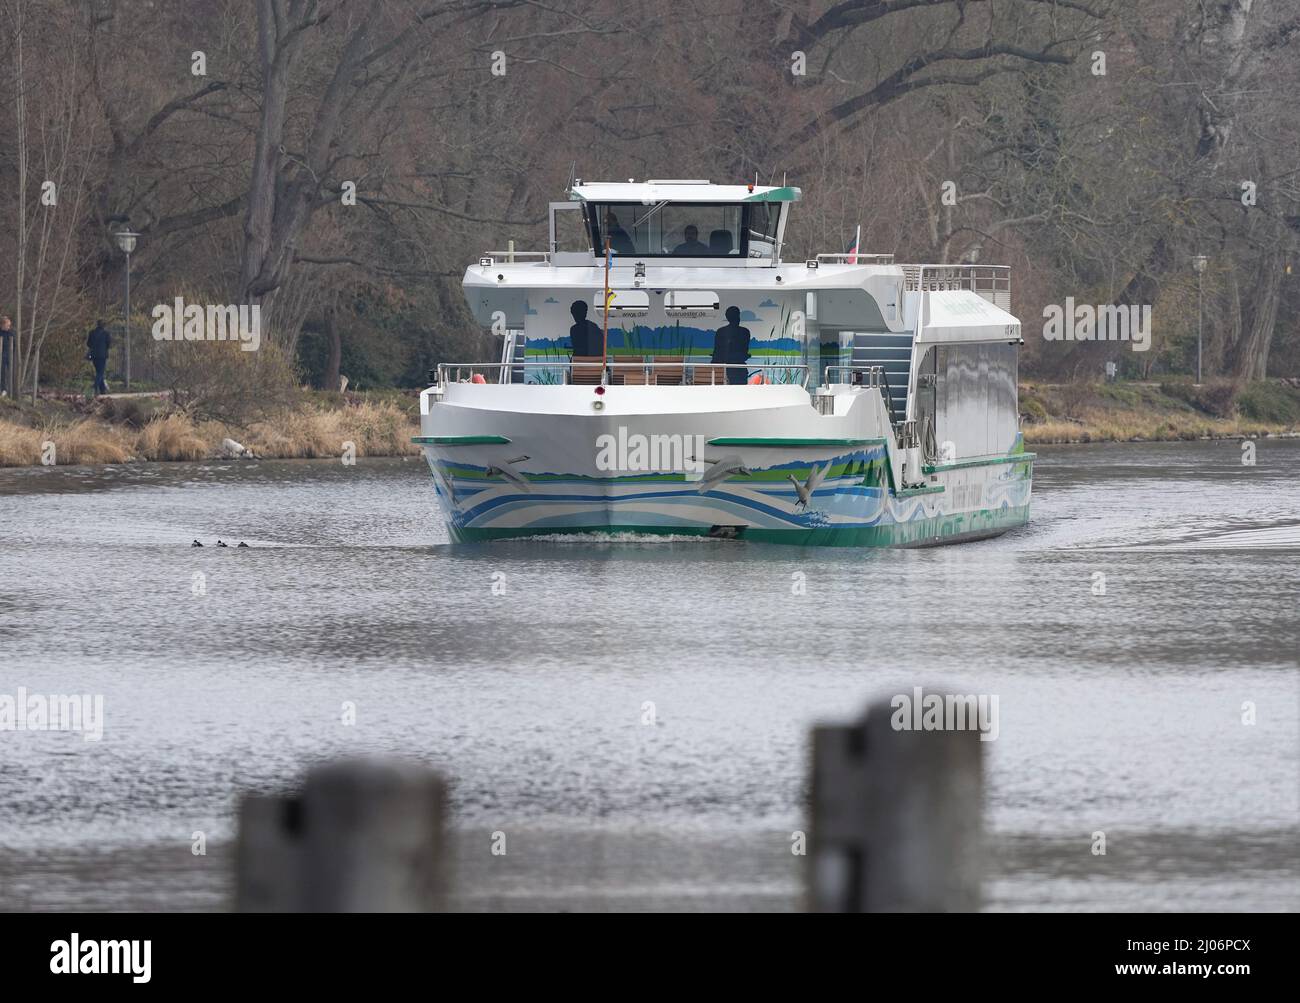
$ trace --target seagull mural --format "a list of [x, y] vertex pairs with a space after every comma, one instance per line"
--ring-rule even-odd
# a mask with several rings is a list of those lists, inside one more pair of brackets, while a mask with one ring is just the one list
[[733, 475], [752, 476], [752, 471], [746, 467], [739, 456], [734, 454], [715, 459], [704, 458], [704, 462], [712, 465], [704, 472], [696, 488], [697, 492], [703, 494], [715, 487]]
[[531, 457], [527, 455], [521, 455], [507, 461], [503, 461], [486, 469], [485, 473], [487, 477], [499, 476], [523, 492], [531, 492], [531, 486], [520, 471], [515, 470], [513, 465], [526, 461]]
[[448, 499], [455, 504], [458, 500], [457, 495], [449, 477], [446, 476], [444, 472], [435, 465], [431, 465], [431, 469], [439, 486]]
[[819, 468], [814, 465], [806, 481], [801, 483], [793, 474], [788, 474], [787, 478], [794, 486], [799, 499], [795, 507], [807, 509], [817, 488], [821, 485], [831, 468], [831, 463], [829, 462], [823, 467]]

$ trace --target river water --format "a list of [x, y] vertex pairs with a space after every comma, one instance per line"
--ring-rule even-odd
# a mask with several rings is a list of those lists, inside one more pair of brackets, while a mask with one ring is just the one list
[[[394, 755], [434, 764], [451, 779], [461, 908], [798, 908], [803, 864], [790, 853], [791, 832], [803, 828], [811, 724], [853, 718], [872, 697], [935, 683], [999, 697], [999, 737], [987, 744], [988, 909], [1300, 909], [1300, 668], [1300, 440], [1263, 440], [1250, 467], [1236, 442], [1058, 447], [1039, 450], [1031, 525], [993, 541], [920, 551], [805, 550], [729, 541], [548, 539], [474, 546], [449, 545], [420, 459], [167, 464], [0, 471], [0, 693], [103, 694], [103, 739], [62, 732], [0, 731], [0, 908], [226, 908], [234, 812], [241, 792], [283, 789], [315, 761], [349, 755]], [[506, 859], [488, 854], [493, 831], [514, 834]], [[210, 842], [208, 858], [189, 852], [196, 831]], [[1107, 854], [1093, 853], [1095, 832], [1106, 833]]]

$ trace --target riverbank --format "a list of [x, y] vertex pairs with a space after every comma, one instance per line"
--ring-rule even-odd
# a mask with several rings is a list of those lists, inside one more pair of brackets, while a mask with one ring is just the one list
[[350, 442], [355, 457], [418, 455], [410, 437], [418, 434], [418, 398], [395, 392], [358, 395], [308, 393], [295, 405], [238, 422], [196, 417], [173, 407], [165, 395], [111, 396], [88, 402], [78, 398], [41, 398], [36, 404], [0, 399], [0, 467], [51, 465], [117, 464], [141, 461], [192, 461], [224, 456], [224, 440], [234, 440], [261, 459], [332, 458], [343, 456]]
[[1273, 379], [1256, 381], [1239, 388], [1227, 380], [1194, 385], [1188, 381], [1057, 384], [1022, 383], [1018, 391], [1023, 435], [1028, 444], [1167, 441], [1256, 437], [1300, 434], [1300, 380]]
[[[43, 398], [36, 403], [0, 399], [0, 467], [48, 465], [50, 455], [58, 465], [116, 464], [140, 461], [191, 461], [223, 456], [223, 442], [230, 438], [265, 459], [328, 458], [342, 456], [349, 442], [358, 457], [419, 455], [410, 438], [419, 434], [418, 398], [413, 391], [379, 391], [362, 394], [305, 393], [294, 405], [238, 422], [196, 417], [173, 407], [166, 395], [115, 395], [91, 402], [74, 396]], [[1021, 384], [1020, 409], [1025, 441], [1031, 445], [1072, 443], [1166, 441], [1300, 435], [1300, 380], [1266, 380], [1236, 388], [1226, 381], [1194, 386], [1189, 382], [1089, 384]]]

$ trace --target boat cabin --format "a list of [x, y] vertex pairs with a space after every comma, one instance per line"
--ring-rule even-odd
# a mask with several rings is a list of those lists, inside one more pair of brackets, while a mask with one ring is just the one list
[[[688, 259], [714, 267], [752, 266], [773, 267], [778, 264], [789, 204], [800, 199], [799, 188], [747, 185], [717, 185], [701, 180], [652, 180], [640, 183], [573, 183], [569, 201], [551, 204], [551, 255], [603, 257], [606, 247], [626, 262], [628, 258], [658, 261]], [[569, 251], [559, 245], [565, 232], [566, 214], [580, 218], [580, 233], [575, 241], [571, 224]], [[585, 239], [586, 249], [575, 246]]]
[[801, 194], [798, 188], [716, 184], [693, 180], [653, 180], [639, 183], [572, 183], [568, 201], [551, 203], [549, 249], [489, 251], [467, 269], [463, 287], [477, 320], [503, 338], [500, 364], [481, 378], [504, 383], [713, 387], [798, 383], [820, 400], [868, 385], [883, 398], [889, 421], [928, 430], [930, 451], [950, 439], [962, 456], [1009, 449], [1017, 428], [1016, 369], [1021, 326], [1010, 311], [1010, 278], [1007, 266], [896, 264], [889, 254], [829, 253], [796, 263], [781, 260], [788, 213]]

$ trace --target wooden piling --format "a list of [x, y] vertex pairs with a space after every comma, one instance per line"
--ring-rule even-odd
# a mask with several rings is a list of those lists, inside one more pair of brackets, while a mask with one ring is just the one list
[[896, 714], [888, 698], [871, 704], [863, 720], [849, 725], [815, 727], [813, 734], [812, 816], [808, 858], [809, 907], [816, 912], [978, 911], [982, 866], [980, 861], [983, 745], [976, 730], [895, 730], [890, 719]]
[[323, 766], [308, 773], [301, 795], [278, 797], [246, 797], [241, 807], [237, 860], [236, 908], [240, 911], [377, 912], [434, 912], [442, 907], [445, 843], [443, 832], [445, 784], [436, 772], [403, 764], [348, 761]]

